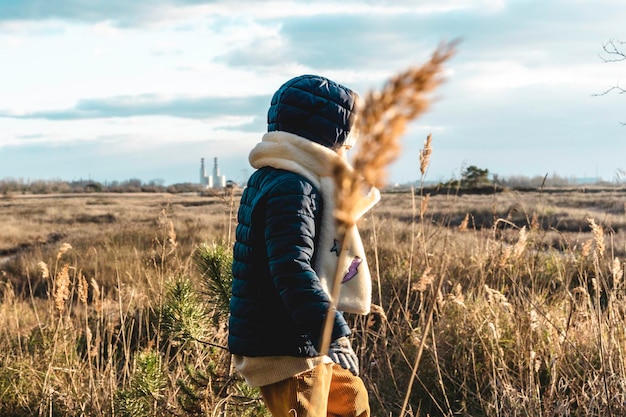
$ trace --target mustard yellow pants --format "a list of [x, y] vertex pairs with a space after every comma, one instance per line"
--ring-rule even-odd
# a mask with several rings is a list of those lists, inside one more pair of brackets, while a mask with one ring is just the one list
[[337, 364], [321, 364], [314, 368], [290, 378], [260, 388], [262, 396], [267, 407], [274, 417], [370, 417], [370, 410], [367, 391], [362, 380]]

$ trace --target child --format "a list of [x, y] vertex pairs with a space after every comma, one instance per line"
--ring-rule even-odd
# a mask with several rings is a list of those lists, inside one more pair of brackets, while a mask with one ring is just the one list
[[[344, 152], [352, 146], [356, 136], [353, 130], [358, 97], [353, 91], [326, 78], [314, 75], [303, 75], [287, 81], [274, 93], [268, 113], [268, 132], [250, 153], [249, 161], [256, 170], [250, 178], [241, 198], [234, 251], [232, 295], [230, 309], [228, 346], [235, 366], [250, 386], [259, 387], [267, 407], [275, 417], [299, 416], [369, 416], [368, 392], [359, 376], [358, 359], [348, 339], [351, 332], [341, 312], [333, 310], [334, 319], [328, 355], [320, 354], [322, 329], [330, 306], [330, 291], [337, 267], [345, 271], [338, 308], [343, 311], [365, 314], [370, 310], [371, 282], [362, 246], [355, 228], [349, 238], [357, 251], [342, 251], [341, 241], [349, 235], [336, 236], [332, 171], [333, 164], [347, 164]], [[362, 213], [378, 201], [379, 195], [375, 189], [364, 201]], [[322, 396], [312, 399], [314, 388]]]

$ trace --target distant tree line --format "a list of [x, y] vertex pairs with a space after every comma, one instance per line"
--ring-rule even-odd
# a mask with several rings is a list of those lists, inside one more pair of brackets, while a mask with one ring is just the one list
[[176, 193], [199, 192], [204, 187], [200, 185], [192, 183], [183, 183], [168, 185], [166, 186], [162, 180], [152, 180], [145, 183], [138, 179], [130, 179], [122, 181], [113, 181], [102, 183], [89, 180], [77, 180], [73, 181], [55, 180], [27, 180], [20, 178], [5, 178], [0, 180], [0, 194], [5, 196], [13, 194], [47, 194], [70, 193], [108, 192], [113, 193], [134, 193], [138, 192], [153, 193]]
[[604, 181], [599, 178], [581, 178], [562, 176], [555, 173], [535, 176], [529, 176], [517, 175], [504, 177], [497, 174], [492, 174], [488, 169], [470, 165], [462, 170], [458, 178], [453, 178], [447, 181], [424, 183], [417, 181], [403, 185], [396, 184], [388, 191], [405, 191], [412, 187], [418, 186], [423, 188], [425, 192], [436, 193], [456, 191], [464, 193], [480, 194], [497, 192], [506, 190], [527, 191], [535, 191], [543, 189], [557, 189], [586, 188], [592, 186], [607, 188], [623, 187], [626, 173], [620, 171], [613, 182]]
[[579, 181], [576, 178], [560, 176], [556, 174], [530, 177], [524, 176], [511, 176], [500, 179], [496, 176], [494, 181], [509, 188], [534, 188], [557, 187], [568, 187], [581, 185]]
[[522, 188], [567, 187], [580, 185], [580, 183], [576, 178], [559, 176], [555, 172], [551, 175], [537, 176], [530, 177], [521, 175], [517, 176], [501, 177], [497, 174], [490, 175], [489, 169], [484, 168], [480, 168], [474, 165], [470, 165], [461, 172], [460, 179], [453, 179], [439, 185], [445, 187], [453, 187], [467, 189], [471, 189], [489, 187], [498, 187], [516, 189]]
[[[84, 193], [97, 192], [120, 193], [183, 193], [196, 192], [201, 193], [206, 192], [205, 186], [194, 183], [180, 183], [165, 186], [163, 180], [156, 179], [145, 182], [134, 178], [122, 181], [112, 181], [103, 183], [87, 180], [64, 181], [60, 180], [27, 180], [20, 178], [5, 178], [0, 180], [0, 195], [32, 194]], [[501, 177], [496, 174], [490, 174], [488, 169], [470, 165], [462, 171], [459, 179], [454, 179], [436, 184], [435, 188], [449, 189], [453, 188], [471, 191], [485, 190], [490, 192], [494, 190], [513, 189], [522, 190], [526, 189], [559, 188], [587, 185], [593, 185], [610, 186], [608, 182], [594, 181], [582, 185], [577, 178], [560, 176], [556, 174], [541, 176], [517, 176]], [[238, 185], [233, 182], [228, 181], [227, 188]]]

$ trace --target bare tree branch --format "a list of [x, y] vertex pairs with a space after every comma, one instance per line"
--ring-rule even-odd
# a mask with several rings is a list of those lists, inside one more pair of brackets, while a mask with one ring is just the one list
[[601, 96], [606, 95], [613, 91], [615, 91], [619, 94], [623, 94], [626, 93], [626, 89], [623, 88], [618, 85], [611, 87], [603, 92], [601, 93], [596, 93], [591, 95], [594, 96]]
[[623, 46], [626, 42], [612, 39], [603, 45], [603, 49], [609, 56], [609, 58], [606, 58], [601, 55], [600, 58], [605, 62], [617, 62], [621, 61], [626, 60], [626, 53], [623, 49]]
[[[626, 47], [624, 46], [626, 42], [614, 39], [610, 39], [608, 42], [603, 45], [603, 49], [607, 56], [607, 57], [600, 55], [600, 59], [605, 63], [610, 62], [608, 63], [618, 62], [626, 60]], [[626, 89], [619, 86], [619, 83], [600, 93], [592, 94], [592, 96], [603, 96], [612, 93], [622, 94], [626, 93]], [[626, 126], [626, 122], [619, 122], [622, 126]]]

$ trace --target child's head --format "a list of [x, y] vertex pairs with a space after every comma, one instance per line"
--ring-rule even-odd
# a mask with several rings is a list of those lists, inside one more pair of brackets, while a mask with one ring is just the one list
[[348, 88], [321, 76], [313, 75], [301, 75], [286, 82], [273, 95], [268, 113], [268, 131], [286, 131], [308, 139], [327, 147], [336, 150], [345, 145], [353, 146], [356, 136], [353, 127], [357, 111], [358, 95]]

